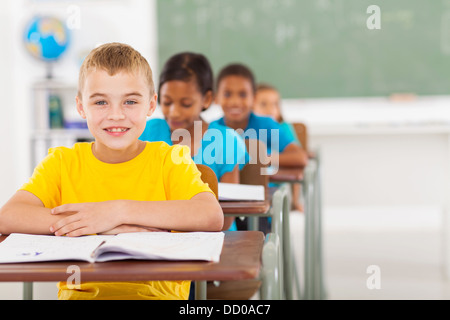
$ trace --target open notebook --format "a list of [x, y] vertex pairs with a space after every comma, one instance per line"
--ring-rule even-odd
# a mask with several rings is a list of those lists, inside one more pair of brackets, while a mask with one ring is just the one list
[[137, 233], [126, 233], [115, 235], [95, 235], [79, 237], [63, 237], [40, 235], [18, 234], [10, 234], [0, 245], [0, 263], [33, 262], [67, 260], [80, 260], [90, 262], [99, 262], [129, 259], [152, 260], [197, 260], [219, 262], [224, 239], [224, 232], [198, 232], [180, 233], [158, 232], [139, 232]]
[[265, 190], [264, 186], [260, 185], [235, 184], [231, 183], [228, 183], [218, 182], [218, 194], [219, 200], [226, 201], [226, 200], [233, 201], [265, 201]]

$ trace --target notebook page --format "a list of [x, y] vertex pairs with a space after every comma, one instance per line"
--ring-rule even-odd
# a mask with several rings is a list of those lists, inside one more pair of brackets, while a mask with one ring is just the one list
[[115, 236], [104, 236], [62, 237], [46, 235], [11, 234], [4, 241], [0, 243], [0, 263], [19, 262], [57, 261], [58, 260], [80, 260], [89, 261], [91, 254], [104, 240], [111, 238]]
[[226, 183], [218, 182], [218, 190], [219, 200], [249, 201], [265, 201], [265, 191], [264, 186], [260, 185], [252, 185], [238, 184]]
[[[116, 252], [113, 254], [105, 254], [103, 259], [101, 254], [96, 261], [104, 261], [113, 259], [128, 258], [158, 260], [190, 260], [219, 261], [224, 239], [224, 232], [191, 232], [181, 233], [159, 232], [138, 232], [136, 233], [125, 233], [117, 235], [115, 238], [109, 240], [98, 249], [99, 253], [110, 251]], [[122, 257], [117, 252], [120, 251], [128, 253]]]

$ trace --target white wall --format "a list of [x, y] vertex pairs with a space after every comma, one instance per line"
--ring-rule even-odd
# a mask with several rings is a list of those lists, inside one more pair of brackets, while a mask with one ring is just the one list
[[324, 202], [329, 206], [355, 206], [442, 205], [447, 197], [446, 193], [449, 168], [450, 96], [434, 97], [430, 96], [417, 98], [407, 102], [395, 102], [385, 98], [318, 100], [314, 101], [285, 101], [284, 112], [289, 114], [289, 120], [306, 122], [309, 128], [312, 146], [322, 151], [324, 174]]
[[[292, 122], [303, 122], [307, 124], [312, 148], [321, 150], [323, 174], [323, 199], [325, 207], [400, 206], [444, 206], [447, 196], [449, 170], [450, 96], [430, 96], [417, 98], [410, 101], [397, 102], [384, 98], [350, 98], [346, 99], [286, 100], [282, 105], [284, 115]], [[207, 114], [207, 119], [214, 119], [222, 114], [220, 107], [214, 106]]]
[[[0, 65], [0, 101], [2, 101], [0, 108], [2, 116], [0, 118], [0, 132], [2, 151], [2, 155], [0, 158], [0, 175], [1, 179], [0, 188], [0, 203], [4, 203], [12, 193], [12, 189], [15, 185], [16, 177], [14, 170], [12, 170], [16, 156], [14, 146], [15, 143], [14, 134], [15, 129], [13, 125], [15, 117], [15, 107], [14, 98], [11, 94], [13, 87], [10, 78], [11, 74], [12, 54], [12, 50], [1, 50]], [[1, 4], [4, 6], [0, 12], [0, 30], [9, 30], [11, 23], [9, 1]], [[2, 39], [4, 48], [12, 48], [12, 33], [2, 32]]]

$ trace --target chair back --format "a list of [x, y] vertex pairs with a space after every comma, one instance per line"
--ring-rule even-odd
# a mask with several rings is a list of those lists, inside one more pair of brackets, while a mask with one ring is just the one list
[[295, 130], [297, 137], [301, 144], [303, 149], [307, 152], [309, 151], [308, 140], [308, 133], [306, 125], [303, 123], [294, 123], [292, 124]]
[[196, 164], [198, 169], [200, 172], [202, 181], [208, 184], [210, 189], [214, 192], [217, 200], [218, 198], [218, 180], [216, 175], [212, 169], [206, 165], [200, 164]]
[[248, 152], [250, 156], [250, 162], [246, 164], [240, 172], [240, 184], [259, 185], [263, 185], [265, 189], [266, 200], [268, 196], [268, 191], [269, 176], [266, 174], [264, 174], [265, 168], [269, 167], [267, 156], [267, 150], [266, 145], [262, 141], [255, 139], [246, 139], [245, 141]]

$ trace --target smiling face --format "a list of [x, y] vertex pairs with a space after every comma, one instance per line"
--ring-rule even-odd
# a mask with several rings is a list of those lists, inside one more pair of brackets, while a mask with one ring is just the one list
[[110, 163], [116, 163], [130, 160], [139, 154], [145, 146], [144, 142], [137, 140], [145, 128], [147, 116], [151, 115], [155, 109], [157, 95], [150, 96], [149, 85], [144, 76], [138, 73], [132, 73], [121, 71], [111, 76], [105, 70], [96, 69], [89, 72], [85, 80], [81, 96], [76, 98], [78, 113], [87, 121], [88, 127], [95, 139], [93, 153], [99, 160]]
[[192, 81], [171, 80], [163, 84], [160, 89], [160, 102], [162, 112], [169, 126], [171, 131], [178, 129], [186, 129], [190, 131], [194, 128], [194, 121], [200, 120], [200, 114], [204, 109], [209, 107], [212, 101], [212, 93], [210, 90], [204, 97], [195, 82], [191, 80]]
[[236, 75], [229, 75], [220, 80], [216, 100], [217, 104], [221, 105], [224, 115], [225, 123], [229, 126], [235, 129], [240, 128], [245, 129], [254, 100], [253, 86], [250, 80], [242, 76]]
[[270, 89], [262, 89], [257, 91], [255, 98], [255, 102], [253, 108], [254, 112], [257, 114], [272, 117], [275, 121], [279, 122], [281, 117], [280, 110], [280, 98], [279, 94], [276, 90]]

